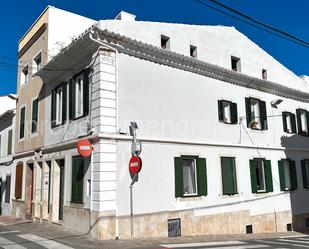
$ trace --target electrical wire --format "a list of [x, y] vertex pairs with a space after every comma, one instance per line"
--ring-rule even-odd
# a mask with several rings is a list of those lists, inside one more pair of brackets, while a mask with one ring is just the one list
[[193, 0], [196, 2], [201, 5], [205, 6], [218, 12], [225, 15], [247, 24], [256, 28], [264, 31], [268, 33], [289, 41], [302, 46], [306, 48], [309, 48], [309, 42], [303, 40], [297, 37], [279, 29], [272, 27], [269, 25], [255, 19], [247, 15], [229, 7], [215, 0], [207, 0], [209, 1], [220, 6], [225, 9], [229, 10], [229, 11], [239, 15], [248, 20], [245, 20], [237, 16], [231, 14], [227, 12], [215, 7], [208, 4], [201, 0]]

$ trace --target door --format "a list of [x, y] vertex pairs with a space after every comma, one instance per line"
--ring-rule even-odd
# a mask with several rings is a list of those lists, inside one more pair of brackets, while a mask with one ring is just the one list
[[59, 162], [60, 172], [60, 180], [59, 197], [59, 220], [63, 220], [63, 213], [64, 197], [64, 160], [60, 160]]
[[25, 218], [27, 219], [31, 219], [32, 217], [32, 213], [33, 189], [34, 178], [33, 173], [33, 163], [31, 163], [27, 165], [26, 180], [26, 191], [25, 210]]
[[2, 202], [4, 189], [2, 185], [3, 185], [2, 180], [2, 178], [0, 178], [0, 215], [2, 215]]

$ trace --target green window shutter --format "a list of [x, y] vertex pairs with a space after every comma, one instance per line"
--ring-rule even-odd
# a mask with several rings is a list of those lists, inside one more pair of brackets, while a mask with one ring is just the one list
[[67, 85], [65, 82], [62, 87], [63, 87], [63, 92], [62, 107], [62, 123], [63, 125], [66, 121], [67, 117]]
[[221, 168], [222, 180], [223, 190], [223, 194], [226, 195], [236, 194], [237, 192], [236, 174], [235, 165], [235, 159], [233, 158], [225, 157], [221, 157]]
[[235, 103], [231, 103], [231, 122], [232, 124], [236, 124], [238, 123], [238, 119], [237, 104]]
[[56, 126], [56, 92], [57, 91], [53, 90], [51, 96], [51, 126], [52, 128]]
[[207, 194], [207, 174], [206, 163], [206, 159], [204, 158], [197, 158], [197, 177], [198, 195], [201, 196], [206, 196]]
[[285, 133], [286, 131], [287, 133], [287, 124], [286, 120], [287, 116], [287, 112], [282, 112], [283, 129]]
[[89, 70], [85, 70], [85, 72], [83, 74], [83, 105], [83, 111], [84, 115], [88, 115], [89, 113]]
[[80, 156], [77, 156], [72, 158], [72, 187], [71, 198], [71, 202], [76, 203], [83, 203], [83, 185], [84, 169], [84, 165], [86, 158], [85, 159]]
[[269, 192], [273, 192], [273, 182], [272, 178], [271, 161], [269, 160], [265, 160], [264, 163], [265, 177], [266, 187], [266, 191]]
[[257, 193], [257, 183], [256, 168], [256, 161], [254, 160], [250, 160], [250, 171], [251, 181], [251, 185], [252, 193]]
[[20, 113], [20, 128], [19, 137], [20, 139], [24, 138], [25, 132], [25, 107], [22, 107]]
[[297, 132], [296, 127], [296, 121], [295, 114], [291, 114], [291, 119], [292, 129], [292, 133], [296, 133]]
[[32, 117], [31, 132], [33, 133], [37, 132], [38, 115], [38, 99], [35, 99], [32, 103]]
[[289, 161], [290, 169], [291, 180], [292, 190], [296, 190], [298, 187], [297, 178], [296, 165], [295, 161], [291, 161], [293, 160]]
[[267, 116], [266, 105], [265, 101], [259, 101], [260, 115], [261, 124], [262, 130], [266, 130], [268, 129], [267, 122]]
[[174, 160], [175, 178], [175, 196], [176, 198], [181, 197], [183, 197], [183, 165], [181, 157], [175, 157]]
[[219, 121], [223, 122], [224, 119], [223, 114], [223, 101], [222, 100], [218, 100], [218, 113]]
[[[12, 130], [9, 130], [8, 133], [8, 142], [7, 153], [8, 155], [12, 154], [12, 139], [13, 141], [12, 137], [13, 133], [12, 135]], [[1, 145], [1, 141], [0, 143]]]
[[302, 131], [301, 118], [300, 109], [297, 109], [296, 112], [297, 124], [298, 134], [302, 135]]
[[304, 188], [308, 188], [308, 184], [307, 179], [306, 169], [305, 160], [301, 160], [302, 176], [303, 182], [303, 186]]
[[251, 128], [251, 123], [252, 119], [251, 114], [251, 98], [245, 98], [246, 112], [247, 127], [250, 128]]
[[284, 164], [283, 160], [279, 160], [278, 163], [279, 174], [280, 184], [280, 189], [281, 191], [285, 191], [285, 177]]
[[75, 81], [72, 79], [70, 79], [69, 84], [69, 119], [72, 120], [75, 118]]

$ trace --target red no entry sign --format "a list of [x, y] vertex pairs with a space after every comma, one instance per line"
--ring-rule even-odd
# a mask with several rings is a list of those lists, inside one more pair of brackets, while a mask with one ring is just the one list
[[80, 140], [77, 145], [77, 149], [80, 155], [84, 157], [89, 157], [92, 153], [93, 150], [91, 142], [89, 140], [83, 139], [84, 140]]
[[129, 172], [132, 174], [136, 174], [140, 172], [142, 165], [142, 161], [140, 157], [136, 156], [132, 156], [129, 162]]

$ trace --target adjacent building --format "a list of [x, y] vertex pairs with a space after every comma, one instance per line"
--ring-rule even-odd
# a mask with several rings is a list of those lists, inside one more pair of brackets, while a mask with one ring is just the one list
[[0, 109], [0, 215], [8, 216], [11, 215], [11, 173], [12, 175], [11, 169], [13, 164], [14, 146], [15, 117], [16, 95], [11, 94], [9, 95], [0, 97], [1, 106]]
[[[132, 140], [128, 126], [132, 120], [138, 124], [138, 137], [142, 142], [142, 153], [143, 167], [134, 186], [134, 237], [159, 237], [183, 235], [223, 234], [281, 232], [294, 229], [303, 230], [309, 228], [309, 202], [307, 196], [309, 180], [309, 104], [309, 89], [307, 77], [298, 77], [233, 27], [192, 25], [136, 21], [134, 15], [122, 12], [113, 20], [93, 21], [82, 18], [71, 23], [67, 21], [59, 27], [63, 35], [77, 27], [80, 34], [57, 51], [50, 58], [46, 57], [27, 85], [36, 88], [27, 95], [20, 82], [18, 88], [16, 143], [13, 214], [54, 222], [85, 233], [98, 239], [130, 238], [131, 234], [129, 187], [131, 180], [128, 170]], [[75, 148], [79, 139], [87, 139], [92, 142], [94, 150], [91, 157], [82, 157]], [[45, 13], [63, 11], [49, 7], [31, 28], [42, 26]], [[32, 128], [25, 120], [38, 121], [37, 130], [39, 135], [32, 138]], [[59, 32], [57, 28], [45, 40], [48, 51], [55, 51], [48, 48], [49, 40]], [[37, 115], [33, 115], [35, 99], [32, 94], [39, 96]], [[42, 35], [30, 45], [23, 56], [33, 50]], [[52, 27], [51, 18], [45, 28]], [[19, 81], [23, 79], [21, 69]], [[36, 52], [28, 58], [35, 58]]]

